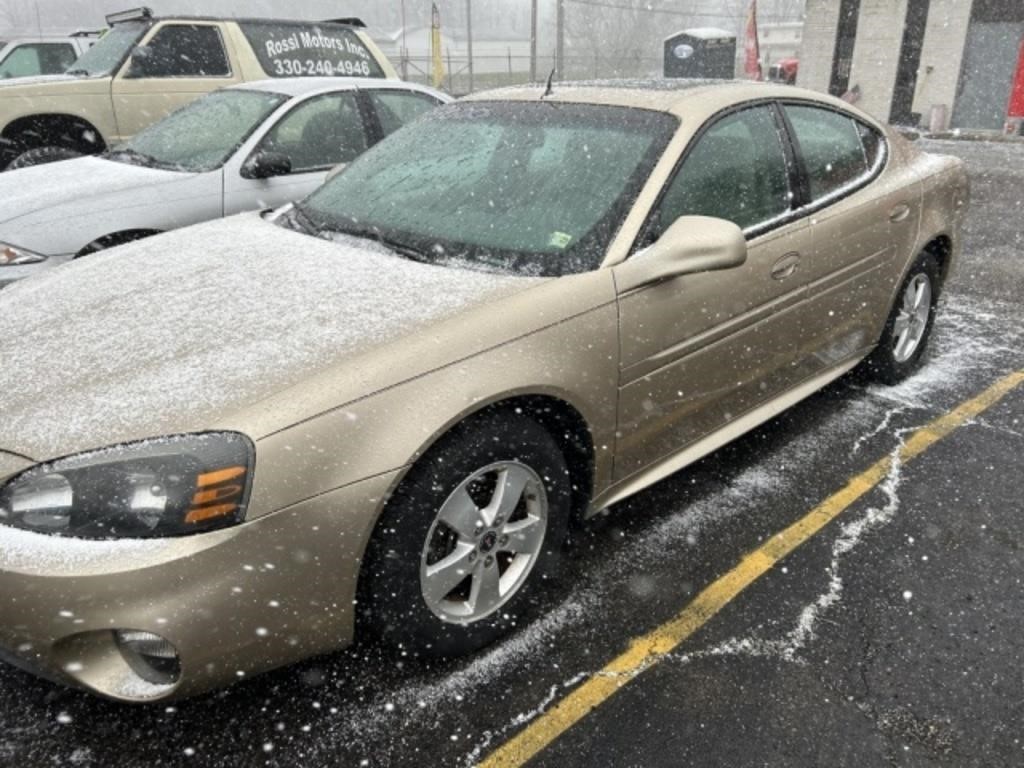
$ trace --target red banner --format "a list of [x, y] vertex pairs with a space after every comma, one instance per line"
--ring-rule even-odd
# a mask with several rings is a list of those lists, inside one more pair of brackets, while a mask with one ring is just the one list
[[1024, 40], [1022, 40], [1014, 83], [1012, 88], [1008, 111], [1008, 116], [1016, 118], [1024, 118]]
[[763, 79], [760, 57], [757, 24], [756, 0], [752, 0], [747, 19], [745, 39], [745, 64], [744, 69], [746, 76], [750, 79], [759, 81]]

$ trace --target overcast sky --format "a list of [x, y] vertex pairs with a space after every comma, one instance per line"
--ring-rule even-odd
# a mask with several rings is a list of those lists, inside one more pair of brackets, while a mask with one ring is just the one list
[[[16, 32], [29, 33], [41, 28], [47, 32], [63, 32], [101, 27], [106, 14], [147, 3], [158, 14], [238, 15], [320, 19], [357, 15], [382, 32], [400, 28], [403, 4], [409, 26], [429, 22], [431, 0], [304, 0], [300, 3], [277, 0], [0, 0], [0, 37]], [[750, 0], [620, 0], [616, 5], [671, 9], [668, 15], [654, 14], [662, 25], [685, 27], [688, 22], [679, 13], [695, 12], [690, 26], [702, 26], [715, 21], [724, 24], [729, 20], [741, 21]], [[474, 26], [485, 32], [499, 31], [516, 36], [528, 36], [530, 0], [472, 0]], [[803, 0], [761, 0], [759, 6], [764, 20], [775, 20], [781, 16], [799, 18]], [[446, 23], [462, 27], [465, 22], [465, 0], [437, 0]], [[554, 0], [539, 0], [542, 28], [553, 25]], [[614, 13], [597, 5], [588, 7], [568, 1], [568, 12], [589, 14]], [[719, 13], [724, 14], [718, 19], [712, 18]]]
[[[182, 14], [238, 16], [258, 16], [321, 19], [349, 16], [359, 16], [369, 24], [385, 30], [396, 29], [401, 25], [402, 0], [305, 0], [300, 3], [284, 3], [279, 0], [151, 0], [134, 1], [138, 4], [148, 4], [159, 15]], [[106, 14], [133, 7], [133, 0], [0, 0], [0, 35], [16, 32], [33, 32], [39, 27], [48, 32], [101, 27]], [[516, 26], [528, 26], [529, 0], [473, 0], [474, 14], [484, 27], [511, 22]], [[429, 23], [431, 0], [405, 0], [407, 20], [410, 26], [418, 23]], [[440, 0], [439, 4], [453, 23], [457, 17], [460, 22], [465, 3], [458, 0]], [[542, 2], [543, 7], [552, 3]]]

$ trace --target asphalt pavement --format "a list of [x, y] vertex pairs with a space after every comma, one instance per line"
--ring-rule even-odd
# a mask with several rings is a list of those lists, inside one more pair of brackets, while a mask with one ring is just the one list
[[[402, 663], [372, 647], [359, 647], [263, 676], [220, 692], [169, 706], [125, 707], [56, 686], [11, 668], [0, 667], [0, 766], [470, 766], [500, 754], [506, 765], [522, 764], [506, 747], [525, 732], [551, 735], [530, 766], [1024, 766], [1024, 386], [1016, 388], [909, 461], [894, 460], [919, 431], [1024, 366], [1024, 145], [952, 141], [927, 143], [927, 149], [960, 155], [969, 162], [974, 189], [965, 256], [946, 292], [927, 365], [909, 381], [890, 389], [847, 377], [741, 440], [600, 516], [579, 539], [562, 584], [543, 616], [507, 640], [470, 660], [429, 666]], [[563, 729], [555, 722], [559, 704], [592, 682], [637, 638], [658, 630], [738, 563], [887, 456], [885, 477], [655, 662], [617, 680], [613, 690]]]

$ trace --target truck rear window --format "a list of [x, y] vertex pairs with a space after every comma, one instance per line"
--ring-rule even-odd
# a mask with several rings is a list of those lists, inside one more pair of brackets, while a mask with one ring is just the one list
[[267, 75], [273, 77], [321, 76], [346, 76], [384, 78], [384, 73], [380, 65], [355, 33], [350, 29], [335, 25], [318, 25], [272, 22], [238, 22]]

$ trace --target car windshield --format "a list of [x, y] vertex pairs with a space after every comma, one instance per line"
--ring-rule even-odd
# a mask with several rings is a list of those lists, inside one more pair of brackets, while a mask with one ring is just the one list
[[116, 24], [72, 64], [66, 73], [95, 77], [103, 77], [111, 75], [125, 60], [132, 49], [151, 26], [151, 22], [137, 21]]
[[212, 93], [184, 107], [141, 132], [109, 153], [108, 157], [116, 161], [190, 172], [206, 172], [220, 167], [274, 110], [289, 98], [281, 94], [258, 91], [232, 89]]
[[610, 106], [556, 104], [540, 101], [508, 103], [469, 102], [442, 108], [392, 135], [301, 204], [299, 209], [314, 227], [371, 237], [434, 263], [536, 275], [559, 275], [587, 271], [598, 267], [618, 226], [678, 123], [668, 114]]

